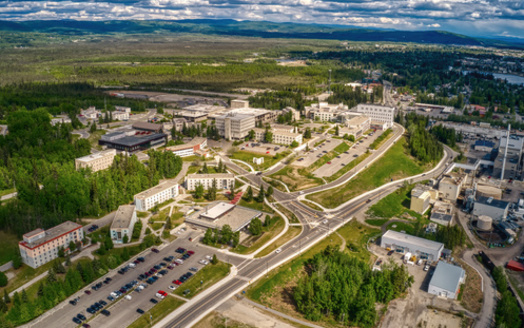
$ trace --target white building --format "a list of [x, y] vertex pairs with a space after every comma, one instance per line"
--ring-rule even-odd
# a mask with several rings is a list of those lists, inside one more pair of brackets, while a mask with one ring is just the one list
[[95, 172], [109, 168], [112, 164], [116, 155], [116, 149], [111, 149], [103, 151], [75, 159], [75, 164], [76, 170], [83, 168], [91, 168], [92, 171]]
[[467, 176], [459, 174], [452, 172], [445, 174], [439, 183], [439, 192], [442, 198], [450, 201], [455, 202], [460, 194], [463, 184], [465, 184]]
[[179, 195], [178, 184], [173, 180], [169, 180], [161, 183], [154, 187], [135, 195], [134, 199], [136, 210], [141, 211], [146, 211], [152, 208], [157, 205], [174, 198]]
[[245, 100], [240, 100], [236, 99], [238, 100], [231, 100], [231, 109], [244, 108], [249, 108], [249, 101]]
[[255, 128], [255, 116], [245, 114], [230, 113], [218, 116], [215, 121], [217, 129], [220, 135], [221, 136], [228, 140], [233, 140], [244, 139], [249, 133], [249, 131]]
[[509, 208], [509, 202], [504, 201], [495, 199], [491, 197], [478, 196], [474, 204], [472, 214], [476, 216], [486, 215], [490, 217], [494, 220], [501, 220], [506, 218], [508, 214]]
[[341, 113], [348, 110], [348, 106], [341, 104], [343, 103], [337, 104], [329, 104], [326, 102], [319, 102], [305, 107], [305, 116], [316, 121], [327, 122], [335, 121]]
[[185, 181], [185, 185], [188, 190], [195, 190], [199, 184], [203, 186], [204, 190], [206, 190], [212, 187], [214, 179], [216, 182], [216, 189], [230, 189], [235, 183], [234, 174], [226, 173], [219, 173], [217, 174], [190, 174], [186, 177]]
[[97, 119], [101, 112], [97, 110], [96, 109], [94, 106], [92, 106], [85, 110], [83, 110], [81, 111], [81, 115], [88, 119]]
[[55, 125], [60, 123], [64, 124], [68, 123], [72, 123], [71, 119], [69, 117], [65, 117], [66, 116], [62, 117], [58, 117], [52, 118], [50, 122], [52, 126], [56, 126]]
[[124, 236], [127, 236], [127, 241], [130, 242], [131, 241], [134, 225], [137, 220], [136, 210], [134, 205], [121, 205], [117, 210], [110, 229], [110, 235], [112, 240], [116, 243], [123, 243], [124, 239]]
[[129, 120], [130, 116], [128, 112], [115, 111], [111, 113], [111, 116], [113, 120], [125, 121]]
[[[291, 145], [295, 141], [300, 145], [303, 140], [303, 135], [299, 133], [293, 133], [293, 127], [289, 127], [289, 129], [278, 129], [274, 128], [269, 130], [272, 134], [272, 144]], [[264, 142], [265, 140], [266, 129], [256, 128], [252, 130], [254, 130], [255, 134], [255, 139], [258, 141]]]
[[444, 244], [426, 239], [399, 232], [389, 230], [381, 236], [381, 248], [387, 248], [402, 253], [410, 252], [421, 259], [427, 259], [430, 261], [435, 261], [439, 259], [444, 249]]
[[186, 157], [196, 155], [198, 150], [201, 150], [207, 146], [207, 138], [196, 137], [189, 142], [185, 144], [166, 147], [165, 151], [170, 151], [177, 155], [181, 157]]
[[371, 118], [372, 121], [376, 121], [386, 123], [387, 128], [391, 128], [393, 125], [395, 113], [395, 108], [381, 105], [369, 104], [359, 104], [355, 108], [351, 109], [357, 112], [362, 113]]
[[120, 106], [115, 106], [115, 110], [119, 112], [130, 113], [131, 113], [131, 109], [130, 107]]
[[441, 261], [439, 261], [434, 272], [429, 284], [428, 293], [442, 297], [452, 299], [456, 299], [459, 293], [460, 289], [460, 285], [464, 283], [466, 275], [464, 270], [457, 266]]

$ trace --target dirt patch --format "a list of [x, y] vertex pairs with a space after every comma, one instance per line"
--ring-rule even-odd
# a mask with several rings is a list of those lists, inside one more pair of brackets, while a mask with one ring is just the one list
[[483, 298], [481, 277], [476, 270], [472, 268], [463, 261], [459, 260], [462, 267], [466, 272], [466, 279], [465, 283], [462, 288], [464, 288], [462, 295], [461, 303], [464, 307], [466, 309], [472, 312], [479, 313], [482, 308]]
[[462, 327], [462, 323], [463, 319], [461, 317], [445, 312], [434, 310], [428, 309], [420, 316], [416, 327], [429, 328], [458, 328]]
[[272, 177], [279, 179], [284, 183], [292, 190], [301, 190], [310, 188], [318, 186], [319, 184], [318, 182], [302, 175], [298, 172], [298, 168], [291, 166], [289, 170], [287, 175], [275, 175]]
[[200, 328], [219, 328], [226, 327], [233, 328], [257, 328], [254, 326], [234, 320], [228, 317], [224, 316], [220, 312], [213, 311], [198, 323], [196, 326]]

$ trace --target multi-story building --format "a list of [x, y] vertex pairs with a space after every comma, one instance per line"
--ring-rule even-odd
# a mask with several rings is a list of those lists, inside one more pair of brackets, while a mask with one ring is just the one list
[[190, 174], [186, 177], [185, 182], [186, 188], [189, 190], [195, 190], [199, 184], [203, 186], [204, 190], [206, 190], [212, 187], [214, 179], [216, 182], [216, 189], [230, 189], [235, 183], [234, 174], [226, 173], [219, 173], [217, 174]]
[[506, 219], [509, 211], [509, 207], [510, 203], [502, 200], [498, 200], [491, 197], [478, 196], [474, 204], [472, 214], [476, 216], [486, 215], [490, 217], [494, 220], [499, 221]]
[[131, 113], [131, 109], [130, 107], [120, 106], [115, 106], [115, 110], [119, 112], [130, 113]]
[[113, 120], [125, 121], [129, 120], [130, 116], [128, 112], [120, 111], [115, 111], [111, 113], [111, 118], [112, 116]]
[[207, 120], [208, 114], [207, 112], [193, 111], [182, 111], [178, 113], [179, 116], [183, 118], [188, 122], [196, 123], [201, 122]]
[[192, 156], [193, 155], [198, 154], [197, 151], [202, 149], [206, 147], [207, 145], [207, 140], [208, 139], [204, 138], [197, 137], [193, 139], [188, 143], [174, 146], [166, 147], [165, 151], [170, 151], [179, 156], [182, 157]]
[[233, 109], [228, 113], [232, 113], [244, 115], [251, 115], [255, 117], [255, 123], [260, 126], [268, 123], [274, 122], [277, 118], [279, 114], [279, 111], [269, 110], [258, 108], [252, 108], [239, 108]]
[[431, 196], [428, 190], [423, 186], [417, 186], [411, 190], [411, 196], [410, 209], [420, 214], [424, 214], [429, 208], [430, 204]]
[[102, 138], [98, 141], [99, 145], [131, 153], [165, 145], [167, 142], [168, 135], [163, 133], [155, 133], [144, 131], [132, 131], [133, 135], [128, 135], [129, 132], [118, 133], [120, 132], [111, 133], [107, 138]]
[[[498, 179], [502, 177], [504, 179], [514, 179], [520, 175], [521, 166], [520, 164], [522, 156], [523, 147], [524, 143], [524, 138], [516, 135], [511, 135], [509, 139], [505, 136], [500, 139], [500, 143], [498, 155], [494, 162], [493, 176]], [[504, 169], [504, 173], [502, 176], [502, 170], [504, 158], [506, 152], [506, 159]], [[506, 145], [507, 147], [507, 154], [506, 151]]]
[[96, 109], [93, 105], [85, 110], [81, 110], [81, 115], [88, 119], [97, 119], [101, 113], [98, 109], [97, 111]]
[[58, 117], [52, 118], [50, 122], [52, 126], [55, 126], [57, 124], [62, 123], [60, 124], [72, 123], [72, 121], [69, 117], [65, 116], [60, 116], [62, 117]]
[[157, 133], [161, 133], [165, 130], [163, 124], [150, 123], [146, 122], [137, 122], [132, 125], [132, 128], [139, 131], [143, 131]]
[[366, 131], [370, 129], [371, 125], [371, 119], [367, 116], [352, 112], [345, 112], [340, 114], [338, 118], [341, 123], [346, 127], [343, 132], [349, 135], [353, 135], [356, 139], [362, 136]]
[[292, 119], [297, 121], [300, 120], [300, 111], [297, 110], [289, 106], [283, 109], [282, 108], [282, 113], [285, 114], [290, 112], [291, 114]]
[[231, 109], [244, 108], [249, 108], [249, 101], [245, 100], [240, 100], [236, 99], [238, 100], [231, 100]]
[[178, 184], [173, 180], [169, 180], [161, 183], [154, 187], [153, 187], [134, 196], [134, 200], [137, 211], [147, 211], [155, 206], [175, 197], [179, 195]]
[[109, 168], [112, 164], [116, 155], [116, 149], [110, 149], [75, 159], [75, 166], [77, 170], [83, 168], [91, 168], [92, 171], [95, 172]]
[[82, 225], [69, 221], [67, 221], [59, 225], [44, 231], [43, 229], [37, 229], [23, 235], [23, 241], [19, 242], [19, 248], [23, 263], [24, 263], [33, 268], [36, 268], [57, 258], [60, 249], [62, 248], [67, 254], [71, 242], [77, 244], [82, 242], [84, 235]]
[[127, 237], [127, 241], [131, 241], [134, 225], [137, 220], [136, 210], [134, 205], [121, 205], [117, 210], [114, 218], [110, 228], [110, 235], [113, 242], [118, 243], [123, 243], [126, 235]]
[[[272, 142], [270, 142], [274, 144], [287, 145], [291, 145], [295, 141], [300, 145], [303, 140], [303, 135], [299, 133], [295, 133], [291, 132], [287, 130], [279, 129], [269, 129], [272, 134]], [[255, 140], [263, 142], [265, 139], [266, 129], [256, 128], [252, 130], [254, 130], [255, 134]], [[292, 132], [293, 128], [291, 126], [290, 129]]]
[[245, 138], [248, 135], [249, 131], [255, 128], [255, 116], [245, 114], [230, 113], [216, 117], [216, 126], [218, 131], [221, 136], [228, 140], [236, 139], [236, 140]]
[[454, 202], [456, 202], [459, 196], [462, 189], [463, 184], [465, 184], [467, 176], [452, 172], [445, 174], [439, 183], [439, 191], [442, 199], [448, 200]]
[[369, 104], [360, 104], [355, 107], [352, 110], [363, 114], [369, 117], [372, 121], [376, 121], [386, 123], [386, 128], [391, 128], [393, 125], [395, 113], [395, 108], [381, 105]]
[[348, 110], [348, 106], [341, 104], [329, 104], [326, 102], [319, 102], [305, 107], [305, 116], [313, 120], [318, 121], [327, 122], [336, 121], [339, 115], [344, 112]]

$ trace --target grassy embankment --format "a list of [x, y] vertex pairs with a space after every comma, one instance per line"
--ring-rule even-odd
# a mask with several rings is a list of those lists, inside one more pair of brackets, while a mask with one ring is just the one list
[[174, 297], [167, 297], [157, 304], [151, 309], [145, 313], [138, 319], [131, 324], [128, 328], [138, 328], [149, 327], [151, 323], [150, 317], [152, 316], [152, 323], [154, 324], [158, 322], [183, 304], [185, 302], [181, 300]]
[[[201, 269], [182, 285], [173, 292], [174, 294], [185, 297], [190, 299], [198, 294], [216, 283], [221, 280], [229, 274], [231, 264], [220, 262], [216, 264], [209, 264]], [[185, 294], [186, 289], [190, 291], [189, 293]]]

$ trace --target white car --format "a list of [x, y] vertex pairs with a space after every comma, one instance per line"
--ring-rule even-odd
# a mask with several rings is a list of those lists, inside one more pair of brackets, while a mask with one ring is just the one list
[[208, 255], [207, 255], [204, 257], [208, 260], [212, 260], [212, 256]]
[[203, 259], [199, 261], [200, 264], [205, 265], [209, 264], [210, 263], [206, 260]]
[[178, 285], [173, 285], [175, 286], [171, 285], [168, 287], [170, 290], [174, 290], [178, 288]]
[[278, 254], [279, 253], [282, 251], [279, 247], [278, 249], [274, 252]]

